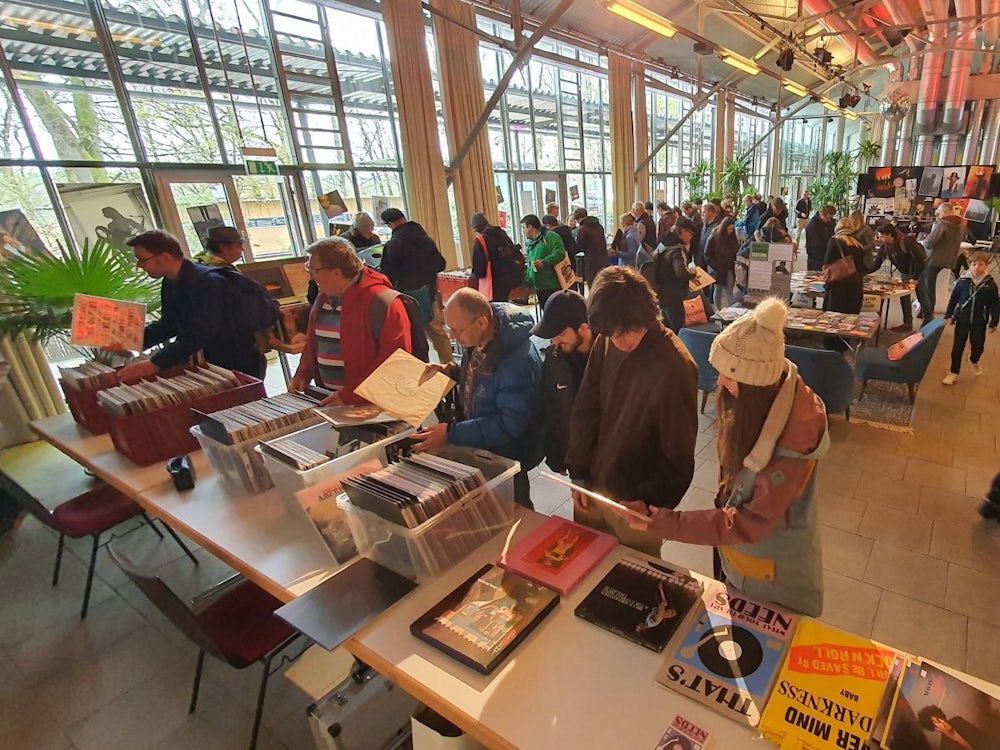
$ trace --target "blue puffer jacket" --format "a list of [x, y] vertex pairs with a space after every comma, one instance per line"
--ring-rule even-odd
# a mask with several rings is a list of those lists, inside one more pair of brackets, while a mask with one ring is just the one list
[[485, 365], [471, 374], [469, 368], [470, 351], [465, 353], [459, 375], [458, 390], [460, 408], [467, 381], [471, 376], [471, 410], [448, 427], [448, 441], [453, 444], [485, 449], [520, 462], [523, 469], [531, 469], [541, 462], [543, 450], [538, 405], [542, 362], [540, 355], [530, 339], [530, 331], [534, 323], [530, 316], [505, 303], [492, 303], [494, 314], [499, 322], [499, 333], [487, 346]]

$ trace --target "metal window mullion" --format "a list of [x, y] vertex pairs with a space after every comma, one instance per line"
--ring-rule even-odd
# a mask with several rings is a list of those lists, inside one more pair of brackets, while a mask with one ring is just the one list
[[533, 82], [530, 67], [530, 59], [523, 69], [527, 85], [528, 111], [531, 134], [533, 165], [534, 170], [539, 170], [539, 161], [538, 156], [539, 148], [538, 135], [536, 130], [535, 109], [533, 90]]
[[[126, 129], [132, 142], [133, 150], [139, 161], [149, 163], [149, 157], [142, 140], [138, 122], [133, 109], [130, 96], [124, 81], [123, 75], [103, 9], [97, 0], [85, 0], [94, 29], [118, 102]], [[158, 197], [155, 186], [147, 172], [140, 170], [141, 177], [148, 195]], [[154, 222], [162, 225], [162, 214], [158, 200], [151, 200], [151, 207]]]
[[344, 161], [350, 169], [354, 170], [354, 162], [347, 125], [342, 92], [334, 49], [330, 41], [328, 24], [324, 7], [317, 6], [318, 15], [322, 38], [322, 42], [336, 114], [341, 137], [341, 145], [344, 155]]
[[201, 53], [191, 14], [188, 5], [188, 0], [182, 0], [181, 4], [194, 59], [198, 71], [202, 89], [210, 115], [220, 154], [223, 163], [229, 163], [225, 141], [217, 114], [212, 101], [212, 95], [207, 70], [204, 59]]
[[304, 161], [300, 142], [296, 136], [296, 129], [292, 126], [293, 120], [290, 96], [280, 50], [271, 16], [270, 0], [260, 0], [262, 12], [261, 17], [267, 35], [275, 73], [275, 80], [280, 93], [285, 115], [284, 122], [287, 136], [297, 163], [301, 165]]
[[[35, 133], [20, 96], [20, 91], [2, 45], [0, 43], [0, 68], [7, 86], [9, 95], [24, 129], [29, 145], [37, 160], [41, 161], [43, 157], [42, 152]], [[59, 194], [47, 168], [39, 166], [38, 168], [47, 194], [51, 203], [64, 238], [71, 253], [76, 253], [76, 248], [74, 238], [60, 200]]]
[[[408, 206], [406, 191], [406, 185], [400, 166], [403, 162], [403, 156], [399, 136], [397, 132], [396, 119], [393, 110], [393, 102], [390, 92], [390, 82], [392, 78], [387, 61], [383, 36], [384, 32], [384, 22], [379, 19], [376, 23], [377, 38], [379, 46], [379, 52], [383, 75], [383, 87], [385, 94], [387, 106], [387, 113], [390, 123], [390, 129], [398, 158], [397, 167], [397, 174], [404, 203]], [[355, 188], [358, 205], [361, 206], [361, 200], [359, 184], [357, 180], [356, 171], [352, 168], [351, 173]]]

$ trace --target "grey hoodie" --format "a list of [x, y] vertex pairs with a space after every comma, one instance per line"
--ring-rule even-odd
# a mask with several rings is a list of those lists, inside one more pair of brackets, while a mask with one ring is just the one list
[[951, 268], [956, 262], [960, 249], [961, 242], [964, 235], [964, 224], [962, 218], [952, 215], [937, 219], [923, 243], [927, 249], [927, 256], [926, 265], [941, 268]]

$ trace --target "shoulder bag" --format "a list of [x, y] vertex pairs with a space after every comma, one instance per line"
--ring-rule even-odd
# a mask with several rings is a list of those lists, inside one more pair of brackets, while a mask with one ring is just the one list
[[857, 270], [853, 256], [849, 256], [844, 254], [842, 245], [838, 242], [838, 249], [842, 257], [825, 268], [825, 283], [835, 283], [846, 279], [856, 274]]

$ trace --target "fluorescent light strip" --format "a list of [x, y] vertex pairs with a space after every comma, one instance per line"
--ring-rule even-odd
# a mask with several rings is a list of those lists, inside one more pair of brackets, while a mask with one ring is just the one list
[[738, 69], [751, 75], [756, 75], [760, 73], [760, 68], [755, 62], [727, 50], [721, 50], [720, 55], [722, 61], [729, 65]]
[[808, 95], [808, 89], [794, 81], [784, 81], [783, 86], [786, 90], [795, 95], [800, 97], [804, 97]]
[[664, 18], [642, 6], [627, 0], [612, 0], [605, 6], [607, 10], [664, 36], [670, 38], [676, 34], [676, 29]]
[[831, 111], [839, 111], [840, 109], [836, 103], [831, 100], [826, 98], [822, 98], [821, 103], [823, 107]]
[[847, 110], [843, 110], [842, 115], [848, 119], [853, 120], [858, 120], [858, 115], [853, 112]]

